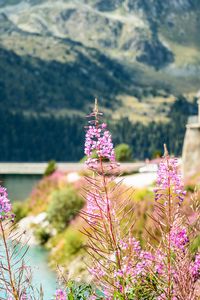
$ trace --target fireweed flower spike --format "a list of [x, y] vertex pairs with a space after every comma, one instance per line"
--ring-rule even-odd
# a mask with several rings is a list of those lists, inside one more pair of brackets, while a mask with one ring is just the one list
[[103, 123], [100, 123], [100, 117], [103, 115], [98, 110], [97, 100], [95, 100], [95, 106], [93, 112], [88, 117], [90, 118], [89, 123], [87, 127], [85, 142], [85, 154], [87, 157], [86, 163], [89, 168], [93, 169], [97, 169], [102, 161], [102, 160], [106, 161], [105, 160], [110, 162], [110, 166], [115, 165], [115, 154], [114, 152], [112, 140], [110, 132], [107, 129], [107, 124]]
[[12, 212], [11, 214], [12, 206], [9, 199], [8, 200], [8, 196], [6, 188], [5, 188], [1, 186], [0, 187], [0, 220], [2, 221], [10, 217], [14, 217], [13, 216]]
[[[164, 290], [165, 297], [162, 299], [172, 299], [173, 292], [172, 287], [172, 278], [173, 274], [172, 267], [172, 260], [173, 246], [177, 246], [177, 232], [175, 229], [172, 233], [173, 224], [175, 221], [175, 207], [183, 201], [183, 196], [186, 194], [183, 190], [183, 185], [180, 176], [178, 173], [177, 159], [169, 157], [168, 151], [166, 145], [164, 145], [164, 156], [161, 161], [159, 167], [157, 174], [157, 185], [155, 190], [155, 200], [159, 203], [155, 206], [155, 210], [157, 210], [158, 220], [160, 227], [162, 239], [161, 244], [163, 252], [162, 254], [163, 258], [163, 262], [166, 258], [166, 263], [164, 273], [163, 275], [166, 277], [167, 286]], [[164, 221], [165, 225], [163, 227]]]
[[166, 202], [169, 201], [169, 196], [166, 192], [170, 189], [171, 189], [171, 198], [173, 195], [173, 200], [180, 204], [182, 203], [186, 194], [186, 191], [185, 191], [183, 186], [182, 177], [178, 170], [178, 162], [177, 158], [171, 158], [168, 153], [166, 146], [167, 145], [164, 145], [165, 149], [165, 153], [163, 158], [159, 166], [157, 177], [157, 186], [155, 190], [155, 198], [156, 200], [165, 199]]
[[187, 233], [187, 229], [185, 227], [175, 226], [177, 225], [173, 226], [171, 233], [171, 244], [174, 250], [182, 250], [184, 252], [186, 247], [189, 242], [189, 238]]
[[137, 279], [146, 274], [149, 265], [152, 263], [153, 257], [150, 253], [142, 250], [139, 242], [132, 236], [132, 230], [134, 223], [134, 207], [128, 193], [122, 193], [121, 185], [115, 182], [114, 170], [118, 167], [115, 159], [115, 155], [111, 135], [107, 128], [107, 124], [101, 121], [102, 114], [98, 111], [97, 101], [95, 101], [95, 107], [93, 111], [89, 116], [88, 126], [86, 128], [85, 153], [87, 157], [86, 164], [87, 168], [94, 171], [94, 175], [86, 178], [88, 185], [86, 198], [87, 202], [87, 210], [81, 214], [91, 229], [86, 228], [84, 232], [88, 239], [87, 249], [93, 260], [93, 267], [88, 269], [96, 280], [99, 287], [103, 292], [106, 300], [113, 299], [113, 295], [116, 295], [116, 299], [128, 299], [129, 290], [137, 283]]
[[195, 259], [191, 266], [191, 270], [190, 268], [193, 277], [196, 282], [199, 278], [200, 280], [200, 253], [196, 253], [198, 254], [195, 257]]
[[[166, 146], [165, 147], [165, 154], [161, 161], [158, 172], [157, 185], [155, 192], [155, 210], [153, 218], [156, 229], [160, 232], [161, 239], [155, 252], [159, 249], [160, 255], [156, 257], [154, 269], [155, 275], [159, 274], [157, 284], [158, 290], [161, 291], [157, 299], [170, 300], [196, 300], [198, 299], [195, 280], [195, 266], [198, 266], [198, 262], [193, 261], [189, 248], [190, 243], [188, 231], [188, 225], [184, 216], [181, 211], [181, 205], [184, 199], [186, 193], [184, 189], [182, 179], [179, 172], [177, 159], [169, 156]], [[158, 273], [158, 266], [162, 266], [161, 267]]]

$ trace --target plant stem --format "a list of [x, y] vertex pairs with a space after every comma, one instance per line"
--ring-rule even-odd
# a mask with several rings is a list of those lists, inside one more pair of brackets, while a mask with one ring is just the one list
[[[102, 158], [100, 155], [100, 162], [101, 170], [103, 181], [103, 186], [105, 193], [106, 197], [107, 211], [109, 226], [111, 237], [114, 245], [114, 249], [116, 256], [117, 262], [117, 266], [121, 271], [121, 260], [119, 251], [116, 239], [114, 232], [113, 223], [110, 209], [108, 193], [106, 182], [106, 179], [104, 170], [103, 165]], [[122, 292], [124, 299], [125, 300], [127, 299], [125, 292], [124, 280], [122, 278], [122, 283], [121, 281], [122, 287]]]
[[[168, 261], [167, 265], [168, 275], [168, 281], [167, 294], [168, 300], [171, 300], [171, 186], [170, 177], [168, 174], [168, 238], [167, 255], [167, 261]], [[169, 165], [168, 156], [167, 158], [167, 164], [169, 170]]]
[[2, 221], [0, 221], [0, 226], [2, 233], [3, 241], [5, 249], [6, 254], [6, 258], [8, 266], [6, 267], [8, 267], [8, 271], [10, 282], [10, 283], [12, 290], [13, 295], [15, 300], [20, 300], [17, 293], [17, 290], [16, 290], [13, 278], [11, 268], [11, 266], [9, 254], [7, 243], [5, 233], [3, 226]]
[[[109, 199], [108, 192], [107, 188], [106, 177], [103, 165], [103, 158], [100, 154], [99, 156], [100, 166], [100, 171], [102, 176], [103, 182], [103, 187], [105, 194], [106, 199], [107, 215], [109, 225], [109, 229], [111, 237], [111, 240], [113, 244], [113, 249], [115, 253], [117, 262], [117, 268], [121, 270], [121, 260], [119, 251], [116, 238], [114, 232], [113, 222], [110, 209]], [[99, 125], [98, 114], [98, 110], [97, 113], [95, 115], [95, 126], [97, 130]], [[122, 280], [122, 293], [125, 300], [127, 299], [126, 295], [124, 290], [125, 290], [124, 284], [124, 280]]]

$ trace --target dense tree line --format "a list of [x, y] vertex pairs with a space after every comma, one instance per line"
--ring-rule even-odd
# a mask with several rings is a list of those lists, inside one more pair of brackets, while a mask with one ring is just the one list
[[47, 161], [53, 158], [58, 161], [68, 160], [69, 161], [75, 161], [83, 156], [83, 150], [82, 148], [84, 136], [83, 128], [85, 120], [75, 116], [71, 117], [59, 118], [59, 119], [52, 115], [45, 117], [26, 116], [21, 113], [14, 114], [7, 111], [0, 111], [0, 120], [1, 118], [0, 127], [1, 134], [0, 153], [0, 161]]
[[[22, 113], [14, 113], [1, 109], [0, 112], [0, 130], [1, 134], [0, 153], [0, 161], [46, 161], [53, 159], [60, 161], [77, 161], [83, 157], [84, 129], [85, 119], [79, 116], [57, 117], [54, 115], [45, 116], [25, 115]], [[123, 118], [116, 122], [110, 122], [109, 126], [113, 135], [114, 144], [126, 143], [130, 145], [135, 159], [152, 158], [157, 151], [162, 152], [164, 142], [168, 145], [170, 152], [180, 156], [182, 149], [183, 141], [188, 114], [197, 114], [196, 104], [187, 102], [182, 96], [172, 106], [169, 115], [170, 121], [166, 123], [161, 123], [151, 122], [147, 125], [140, 123], [133, 123], [127, 118]]]
[[128, 118], [123, 118], [114, 126], [113, 131], [113, 135], [115, 143], [119, 144], [124, 142], [128, 144], [132, 147], [133, 156], [135, 159], [139, 159], [152, 158], [157, 152], [163, 153], [163, 144], [166, 143], [168, 147], [169, 151], [177, 156], [181, 155], [182, 151], [183, 143], [187, 121], [189, 115], [197, 115], [197, 110], [196, 99], [192, 102], [188, 102], [184, 97], [180, 96], [177, 99], [171, 107], [168, 117], [169, 117], [169, 122], [166, 123], [162, 122], [158, 123], [153, 121], [146, 125], [139, 123], [131, 123]]

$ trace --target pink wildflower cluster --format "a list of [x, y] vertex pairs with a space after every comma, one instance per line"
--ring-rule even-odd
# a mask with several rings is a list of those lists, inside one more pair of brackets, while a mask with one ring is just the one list
[[178, 170], [178, 162], [176, 158], [172, 158], [168, 156], [168, 153], [162, 160], [159, 166], [157, 177], [157, 186], [155, 190], [156, 196], [155, 195], [155, 200], [159, 200], [164, 198], [166, 202], [167, 201], [165, 197], [167, 188], [168, 189], [172, 189], [172, 191], [176, 197], [178, 201], [179, 205], [184, 199], [184, 195], [185, 197], [186, 192], [183, 187], [182, 177]]
[[[150, 253], [150, 252], [142, 250], [141, 246], [139, 241], [132, 237], [127, 240], [120, 240], [118, 245], [120, 250], [120, 255], [122, 256], [122, 260], [120, 266], [120, 268], [113, 269], [113, 267], [114, 266], [113, 262], [115, 259], [115, 254], [111, 255], [108, 259], [106, 265], [102, 266], [102, 261], [95, 263], [95, 267], [89, 269], [90, 273], [95, 277], [101, 282], [102, 278], [106, 275], [105, 266], [107, 270], [108, 269], [112, 269], [114, 270], [110, 276], [112, 277], [114, 285], [121, 291], [122, 289], [122, 281], [127, 281], [124, 288], [126, 293], [131, 289], [134, 284], [137, 284], [137, 280], [143, 278], [149, 274], [149, 270], [155, 265], [155, 256]], [[112, 290], [104, 283], [103, 288], [104, 294], [107, 296], [106, 299], [112, 299]]]
[[57, 289], [59, 290], [56, 290], [55, 296], [55, 300], [67, 300], [67, 297], [66, 292], [61, 289]]
[[115, 158], [112, 140], [110, 132], [106, 130], [107, 126], [107, 124], [103, 123], [104, 124], [96, 125], [91, 125], [89, 126], [86, 134], [85, 149], [85, 153], [87, 156], [91, 156], [94, 150], [96, 151], [97, 155], [107, 159], [114, 162]]
[[200, 277], [200, 253], [197, 253], [195, 257], [195, 259], [193, 263], [192, 262], [191, 271], [192, 275], [195, 281], [199, 279]]
[[[119, 246], [122, 250], [122, 252], [124, 255], [122, 268], [116, 273], [121, 274], [123, 274], [123, 276], [127, 276], [127, 275], [131, 278], [133, 283], [139, 275], [140, 276], [146, 274], [147, 271], [148, 273], [148, 267], [151, 265], [155, 258], [154, 257], [150, 252], [142, 250], [140, 243], [140, 242], [133, 237], [130, 238], [129, 238], [127, 242], [126, 242], [122, 240], [119, 241]], [[132, 258], [130, 261], [130, 259], [129, 255], [128, 257], [126, 251], [132, 253]]]
[[[5, 188], [1, 186], [0, 187], [0, 220], [3, 220], [9, 217], [10, 217], [12, 208], [12, 206], [9, 199], [8, 200], [8, 196], [6, 188]], [[13, 218], [13, 215], [12, 216]]]
[[155, 257], [155, 261], [153, 262], [155, 262], [154, 269], [155, 273], [159, 275], [164, 275], [165, 269], [165, 261], [166, 255], [159, 249], [158, 249], [155, 254], [154, 257]]
[[186, 228], [181, 228], [174, 226], [171, 232], [171, 242], [172, 246], [175, 250], [178, 249], [184, 251], [186, 246], [189, 242], [189, 237], [188, 237]]
[[106, 201], [103, 196], [102, 196], [98, 193], [95, 190], [92, 194], [92, 192], [88, 193], [86, 198], [87, 202], [87, 217], [88, 221], [92, 223], [96, 222], [97, 218], [101, 218], [102, 213], [105, 214], [106, 212], [107, 206]]
[[103, 123], [100, 123], [99, 119], [100, 113], [99, 114], [97, 107], [92, 114], [88, 117], [92, 118], [89, 122], [86, 133], [85, 146], [85, 150], [84, 150], [86, 157], [87, 155], [87, 159], [86, 163], [88, 167], [93, 169], [97, 169], [99, 161], [106, 160], [110, 162], [111, 163], [115, 163], [115, 155], [112, 140], [111, 134], [110, 133], [107, 129], [107, 124]]

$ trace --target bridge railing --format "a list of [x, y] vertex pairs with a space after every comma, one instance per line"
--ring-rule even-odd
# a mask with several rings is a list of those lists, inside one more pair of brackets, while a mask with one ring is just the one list
[[198, 123], [198, 116], [190, 116], [188, 119], [188, 124], [193, 124]]

